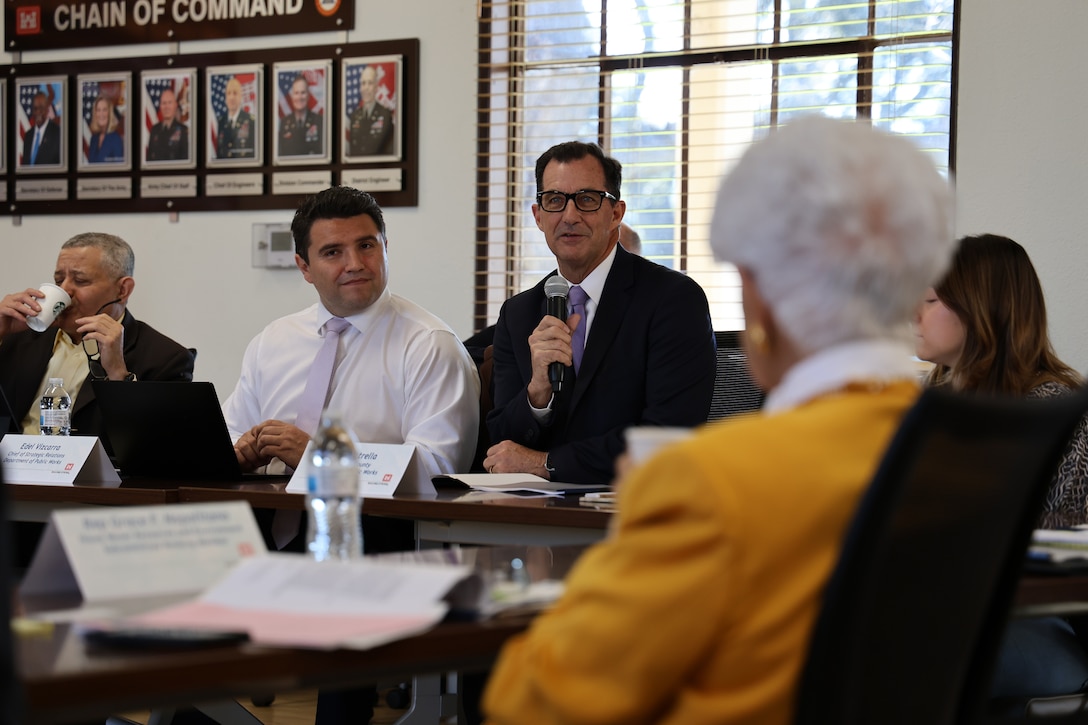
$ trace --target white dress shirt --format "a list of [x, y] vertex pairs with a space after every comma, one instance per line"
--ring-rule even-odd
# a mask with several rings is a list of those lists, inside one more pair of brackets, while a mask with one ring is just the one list
[[[386, 291], [363, 312], [346, 318], [352, 325], [341, 334], [329, 396], [329, 409], [339, 411], [361, 442], [414, 444], [416, 453], [406, 473], [427, 491], [433, 475], [468, 471], [475, 451], [479, 420], [479, 378], [475, 365], [459, 340], [444, 322], [414, 303]], [[224, 418], [235, 440], [254, 425], [272, 419], [294, 424], [309, 370], [323, 342], [324, 325], [332, 315], [320, 303], [272, 322], [246, 347], [239, 384], [224, 404]], [[269, 473], [285, 472], [287, 466], [277, 459], [266, 468]]]

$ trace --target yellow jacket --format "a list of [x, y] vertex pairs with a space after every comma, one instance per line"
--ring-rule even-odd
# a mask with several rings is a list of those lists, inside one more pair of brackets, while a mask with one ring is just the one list
[[918, 386], [906, 381], [882, 385], [854, 384], [779, 414], [755, 416], [706, 427], [694, 437], [659, 454], [622, 483], [614, 529], [606, 541], [586, 552], [569, 577], [566, 592], [556, 606], [505, 647], [485, 693], [484, 709], [493, 725], [641, 723], [786, 725], [792, 719], [794, 693], [824, 584], [835, 562], [846, 527], [900, 419], [918, 395]]

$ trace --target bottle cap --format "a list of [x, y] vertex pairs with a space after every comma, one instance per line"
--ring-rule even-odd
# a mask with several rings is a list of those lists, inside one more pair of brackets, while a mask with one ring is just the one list
[[63, 378], [59, 377], [51, 377], [48, 382], [50, 386], [56, 386], [63, 387]]

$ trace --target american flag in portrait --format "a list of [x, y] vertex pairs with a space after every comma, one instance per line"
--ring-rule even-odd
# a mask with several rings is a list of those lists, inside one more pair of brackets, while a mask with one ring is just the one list
[[159, 114], [159, 104], [163, 91], [169, 89], [174, 92], [177, 103], [177, 115], [176, 120], [184, 124], [189, 125], [191, 110], [191, 100], [194, 96], [194, 90], [191, 86], [192, 80], [190, 74], [180, 75], [159, 75], [144, 78], [142, 84], [142, 105], [144, 112], [145, 128], [149, 132], [151, 128], [162, 120]]
[[[396, 115], [396, 79], [395, 75], [397, 64], [393, 62], [377, 62], [373, 63], [363, 63], [347, 66], [345, 80], [345, 104], [343, 114], [349, 119], [352, 112], [358, 108], [361, 102], [361, 96], [359, 88], [359, 79], [362, 72], [367, 66], [375, 69], [377, 82], [376, 103], [385, 107]], [[350, 134], [349, 124], [344, 122], [344, 143], [348, 141]]]
[[228, 73], [212, 75], [210, 81], [210, 99], [213, 117], [209, 120], [211, 131], [211, 144], [213, 149], [217, 147], [218, 141], [218, 118], [227, 114], [225, 95], [226, 86], [231, 77], [235, 78], [240, 82], [242, 89], [241, 109], [247, 112], [254, 118], [254, 122], [258, 124], [259, 112], [258, 106], [259, 98], [259, 77], [255, 72], [232, 74]]
[[83, 158], [87, 157], [90, 149], [91, 125], [93, 115], [94, 103], [100, 94], [110, 101], [112, 117], [111, 125], [115, 126], [112, 130], [116, 131], [124, 140], [125, 131], [124, 124], [124, 115], [127, 111], [125, 93], [125, 81], [120, 80], [82, 81], [81, 88], [81, 139]]
[[[59, 82], [47, 82], [39, 84], [33, 83], [19, 85], [16, 124], [19, 145], [26, 133], [32, 126], [32, 104], [34, 96], [40, 92], [44, 92], [48, 97], [50, 106], [48, 118], [58, 122], [63, 116], [63, 85]], [[18, 150], [15, 155], [20, 156]]]
[[286, 71], [281, 70], [277, 72], [278, 101], [277, 118], [281, 118], [292, 113], [292, 109], [290, 101], [290, 91], [296, 77], [301, 74], [307, 81], [309, 85], [309, 99], [308, 106], [311, 111], [318, 114], [324, 114], [326, 106], [326, 69], [322, 67], [317, 68], [297, 69]]

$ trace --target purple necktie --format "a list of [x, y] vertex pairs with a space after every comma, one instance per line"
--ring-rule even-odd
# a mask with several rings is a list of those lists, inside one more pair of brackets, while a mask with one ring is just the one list
[[333, 373], [340, 334], [351, 325], [347, 320], [333, 316], [325, 325], [325, 336], [323, 344], [313, 362], [300, 402], [295, 424], [300, 429], [311, 436], [315, 435], [325, 406]]
[[587, 323], [586, 314], [586, 303], [589, 297], [580, 286], [576, 285], [570, 287], [568, 295], [572, 314], [577, 314], [581, 317], [577, 327], [573, 332], [571, 344], [574, 368], [577, 373], [580, 369], [585, 345], [585, 332]]

